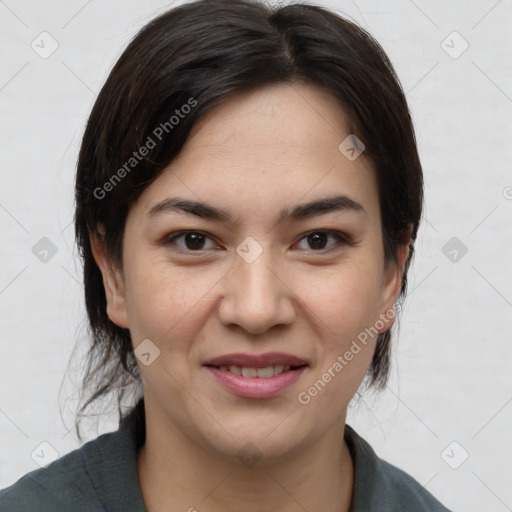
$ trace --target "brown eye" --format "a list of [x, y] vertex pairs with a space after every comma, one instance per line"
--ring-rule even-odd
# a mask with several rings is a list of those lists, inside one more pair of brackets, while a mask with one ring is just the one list
[[[165, 245], [174, 245], [184, 251], [193, 252], [205, 250], [211, 248], [215, 248], [217, 247], [208, 236], [200, 232], [190, 231], [173, 235], [165, 240]], [[211, 247], [207, 246], [207, 240], [211, 240]], [[178, 239], [182, 242], [177, 243]]]
[[[334, 248], [337, 245], [344, 245], [348, 243], [347, 238], [340, 233], [335, 232], [321, 231], [314, 231], [316, 232], [311, 232], [302, 238], [301, 243], [304, 239], [309, 247], [302, 247], [303, 249], [315, 251], [327, 251]], [[334, 240], [334, 243], [331, 243], [331, 245], [327, 246], [329, 239]]]
[[308, 236], [308, 242], [313, 249], [318, 250], [324, 249], [329, 237], [326, 233], [315, 233]]

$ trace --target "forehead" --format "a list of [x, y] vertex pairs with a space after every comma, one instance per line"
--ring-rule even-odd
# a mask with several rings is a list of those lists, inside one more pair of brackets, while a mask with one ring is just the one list
[[240, 94], [208, 112], [193, 128], [184, 150], [208, 146], [212, 148], [210, 155], [214, 156], [214, 146], [223, 151], [250, 151], [253, 147], [267, 151], [258, 151], [263, 157], [270, 158], [269, 151], [285, 153], [289, 158], [298, 151], [307, 151], [314, 145], [318, 157], [323, 153], [332, 154], [333, 146], [336, 151], [342, 135], [350, 134], [348, 117], [335, 98], [321, 89], [312, 85], [283, 83], [259, 88]]
[[312, 85], [280, 84], [245, 92], [212, 109], [196, 124], [180, 154], [167, 168], [142, 194], [138, 207], [147, 213], [155, 204], [172, 194], [201, 200], [235, 210], [242, 209], [248, 215], [275, 208], [276, 212], [290, 205], [338, 193], [350, 196], [360, 203], [365, 203], [365, 210], [372, 214], [378, 205], [376, 182], [371, 164], [363, 155], [352, 162], [340, 150], [340, 145], [350, 134], [348, 117], [334, 97]]

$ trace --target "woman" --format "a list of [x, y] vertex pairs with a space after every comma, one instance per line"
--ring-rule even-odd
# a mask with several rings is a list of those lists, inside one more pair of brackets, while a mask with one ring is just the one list
[[132, 391], [139, 400], [114, 433], [105, 434], [42, 469], [31, 473], [0, 493], [1, 511], [148, 511], [177, 510], [374, 511], [446, 511], [445, 507], [408, 475], [378, 458], [370, 446], [345, 423], [348, 404], [362, 383], [382, 388], [386, 382], [395, 302], [403, 295], [422, 209], [422, 172], [407, 104], [394, 70], [380, 46], [361, 28], [318, 6], [292, 5], [273, 9], [258, 2], [210, 0], [190, 3], [168, 11], [143, 28], [117, 62], [96, 101], [82, 141], [77, 170], [75, 229], [84, 265], [85, 300], [93, 338], [83, 390], [91, 390], [80, 412], [110, 393], [117, 393], [119, 404]]

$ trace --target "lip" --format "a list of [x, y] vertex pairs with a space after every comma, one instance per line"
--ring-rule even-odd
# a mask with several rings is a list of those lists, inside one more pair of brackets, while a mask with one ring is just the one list
[[207, 370], [212, 373], [216, 380], [226, 389], [237, 396], [247, 398], [269, 398], [278, 395], [297, 381], [305, 370], [307, 366], [301, 366], [300, 368], [292, 369], [275, 376], [266, 378], [253, 377], [247, 378], [233, 374], [229, 371], [220, 370], [214, 366], [206, 366]]
[[227, 354], [213, 358], [203, 363], [206, 366], [234, 366], [256, 368], [262, 368], [270, 366], [281, 365], [300, 366], [307, 365], [307, 362], [299, 357], [289, 354], [277, 352], [268, 352], [270, 353], [258, 354], [260, 355], [251, 354], [237, 353]]

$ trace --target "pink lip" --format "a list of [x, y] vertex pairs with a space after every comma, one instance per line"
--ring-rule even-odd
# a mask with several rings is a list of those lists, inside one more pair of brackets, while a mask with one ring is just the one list
[[256, 368], [261, 368], [278, 365], [302, 366], [307, 364], [306, 361], [296, 356], [284, 353], [274, 352], [257, 355], [239, 353], [228, 354], [216, 357], [207, 361], [202, 364], [209, 366], [234, 366]]
[[287, 371], [275, 376], [266, 378], [253, 377], [247, 378], [233, 374], [229, 371], [221, 370], [213, 366], [205, 367], [210, 371], [220, 384], [237, 396], [248, 398], [268, 398], [279, 394], [298, 380], [303, 372], [307, 368], [305, 366]]

